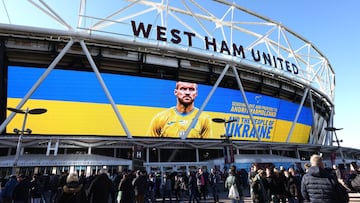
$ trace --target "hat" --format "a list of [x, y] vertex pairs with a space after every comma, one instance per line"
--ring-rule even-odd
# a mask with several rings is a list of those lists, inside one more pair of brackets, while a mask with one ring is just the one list
[[26, 177], [22, 174], [21, 174], [17, 176], [19, 177], [17, 178], [24, 178]]
[[79, 179], [77, 174], [76, 173], [72, 173], [68, 175], [66, 181], [66, 183], [77, 182], [79, 182]]

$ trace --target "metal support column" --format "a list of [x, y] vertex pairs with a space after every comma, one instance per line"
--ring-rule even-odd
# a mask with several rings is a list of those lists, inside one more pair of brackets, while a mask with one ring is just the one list
[[251, 112], [251, 110], [246, 96], [245, 91], [242, 84], [240, 77], [238, 74], [236, 67], [233, 66], [233, 71], [240, 90], [242, 94], [246, 107], [248, 111], [249, 115], [251, 121], [255, 132], [258, 140], [260, 142], [261, 140], [254, 118]]
[[199, 162], [200, 161], [199, 156], [199, 148], [196, 148], [196, 162]]
[[108, 99], [114, 111], [128, 138], [132, 138], [132, 136], [129, 131], [126, 124], [119, 111], [116, 105], [114, 100], [109, 91], [99, 71], [83, 39], [82, 41], [81, 39], [80, 44], [96, 76]]
[[[74, 41], [71, 39], [66, 45], [52, 62], [46, 70], [40, 77], [32, 87], [27, 93], [16, 107], [16, 109], [21, 109], [26, 102], [32, 95], [40, 85], [47, 77], [50, 73], [71, 47], [73, 45]], [[14, 117], [16, 113], [14, 112], [12, 112], [5, 120], [0, 126], [0, 132], [4, 132], [3, 131], [8, 124]]]
[[200, 115], [205, 108], [210, 99], [219, 85], [225, 74], [228, 70], [230, 66], [227, 64], [219, 77], [208, 95], [203, 103], [201, 107], [197, 113], [186, 131], [185, 130], [184, 136], [180, 137], [183, 139], [186, 139], [191, 130], [195, 125], [197, 122]]
[[[0, 84], [0, 123], [2, 123], [6, 118], [7, 97], [7, 84], [8, 70], [7, 63], [5, 55], [5, 40], [1, 38], [0, 39]], [[0, 134], [4, 134], [3, 130], [0, 130]]]
[[305, 91], [302, 99], [298, 109], [296, 115], [294, 119], [290, 130], [286, 140], [287, 144], [289, 142], [293, 133], [294, 129], [299, 117], [303, 106], [306, 98], [310, 89], [310, 87], [307, 87]]

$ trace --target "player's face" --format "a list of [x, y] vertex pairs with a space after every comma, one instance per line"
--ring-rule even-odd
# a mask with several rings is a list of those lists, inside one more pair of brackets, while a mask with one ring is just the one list
[[185, 105], [189, 105], [189, 104], [193, 103], [197, 95], [197, 85], [196, 83], [178, 82], [177, 85], [177, 87], [174, 92], [177, 97], [179, 102]]

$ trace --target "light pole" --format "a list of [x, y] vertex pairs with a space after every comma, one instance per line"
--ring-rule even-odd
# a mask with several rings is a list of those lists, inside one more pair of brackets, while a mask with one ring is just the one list
[[228, 170], [230, 167], [230, 165], [234, 163], [234, 155], [232, 141], [232, 140], [228, 138], [230, 137], [226, 132], [226, 125], [227, 123], [231, 123], [239, 120], [237, 119], [231, 119], [227, 120], [220, 118], [213, 118], [212, 121], [216, 123], [224, 123], [225, 130], [225, 134], [220, 136], [223, 137], [224, 137], [225, 146], [224, 147], [224, 165]]
[[334, 142], [336, 142], [342, 159], [343, 164], [344, 162], [345, 164], [345, 161], [342, 150], [340, 146], [340, 142], [343, 142], [343, 140], [339, 140], [337, 135], [336, 132], [336, 131], [344, 129], [343, 128], [327, 127], [325, 127], [325, 130], [329, 132], [333, 132], [335, 136], [335, 140], [331, 141]]
[[22, 126], [22, 128], [19, 132], [19, 130], [13, 130], [16, 131], [18, 133], [20, 133], [19, 136], [17, 144], [16, 152], [12, 170], [12, 174], [15, 174], [21, 149], [22, 141], [24, 133], [25, 132], [31, 132], [31, 130], [25, 130], [26, 123], [28, 114], [42, 114], [48, 111], [47, 110], [47, 109], [42, 108], [38, 108], [32, 109], [26, 108], [26, 110], [24, 110], [8, 107], [10, 108], [6, 108], [10, 111], [21, 114], [24, 114], [24, 118]]

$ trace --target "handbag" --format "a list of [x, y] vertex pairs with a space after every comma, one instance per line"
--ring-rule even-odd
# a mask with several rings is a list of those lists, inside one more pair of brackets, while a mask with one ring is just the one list
[[228, 196], [229, 199], [233, 199], [237, 200], [241, 197], [239, 197], [239, 193], [235, 184], [234, 184], [230, 187], [229, 191]]
[[119, 203], [121, 201], [122, 197], [122, 192], [120, 189], [118, 192], [117, 198], [117, 202]]

